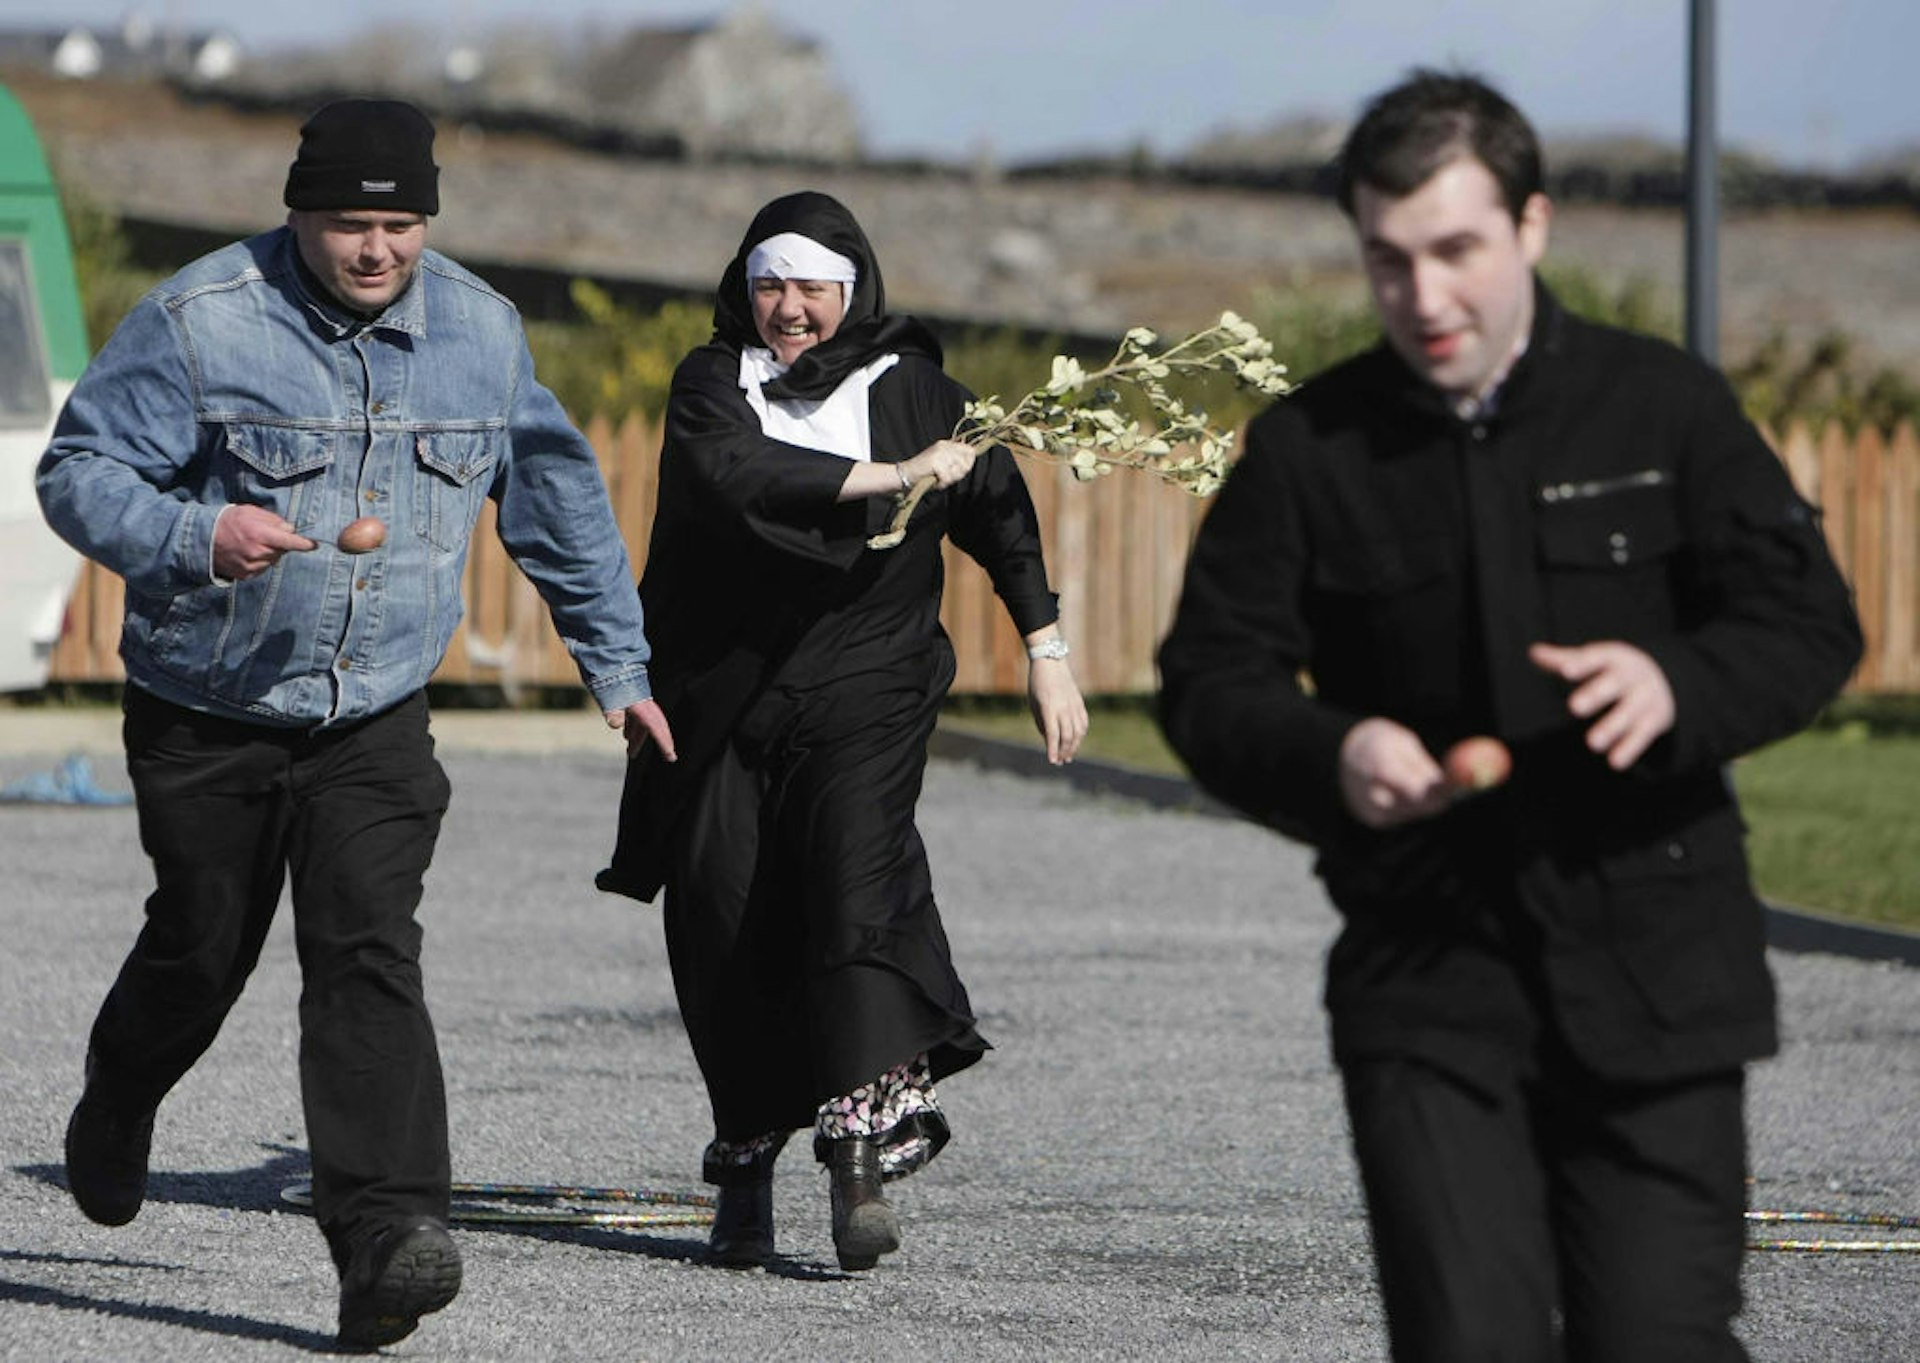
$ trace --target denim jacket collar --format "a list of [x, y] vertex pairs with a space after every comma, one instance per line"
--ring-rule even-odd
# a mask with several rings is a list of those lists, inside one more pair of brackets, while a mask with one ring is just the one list
[[416, 258], [415, 274], [401, 295], [376, 317], [362, 318], [347, 311], [327, 295], [300, 257], [297, 236], [289, 229], [282, 245], [287, 267], [304, 307], [335, 339], [343, 339], [365, 329], [385, 327], [423, 339], [428, 333], [426, 311], [426, 290], [420, 285], [420, 272], [424, 267], [424, 258]]

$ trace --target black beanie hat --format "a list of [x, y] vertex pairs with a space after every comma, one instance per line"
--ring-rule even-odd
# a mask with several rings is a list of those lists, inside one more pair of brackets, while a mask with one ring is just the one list
[[438, 211], [437, 168], [432, 159], [434, 125], [419, 109], [401, 100], [349, 99], [327, 104], [312, 115], [301, 129], [301, 142], [286, 183], [283, 203], [294, 209], [374, 208], [431, 215]]

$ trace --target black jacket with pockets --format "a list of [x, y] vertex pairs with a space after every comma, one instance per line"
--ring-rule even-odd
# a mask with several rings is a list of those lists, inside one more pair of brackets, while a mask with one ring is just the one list
[[[1319, 849], [1319, 872], [1348, 923], [1328, 967], [1336, 1056], [1408, 1052], [1468, 1070], [1487, 1046], [1508, 1046], [1541, 999], [1578, 1059], [1606, 1077], [1652, 1081], [1729, 1067], [1774, 1048], [1773, 993], [1726, 763], [1805, 725], [1845, 682], [1862, 650], [1858, 622], [1817, 520], [1717, 372], [1665, 343], [1573, 318], [1542, 287], [1529, 345], [1484, 421], [1460, 419], [1384, 345], [1328, 371], [1251, 422], [1242, 457], [1199, 532], [1174, 624], [1161, 650], [1162, 724], [1201, 785], [1242, 812]], [[1338, 789], [1338, 747], [1353, 723], [1375, 714], [1407, 724], [1437, 754], [1465, 734], [1494, 733], [1515, 751], [1515, 773], [1505, 789], [1413, 827], [1374, 833], [1346, 814]], [[1560, 683], [1526, 660], [1529, 643], [1631, 642], [1662, 667], [1676, 699], [1676, 723], [1628, 773], [1615, 773], [1586, 749]]]

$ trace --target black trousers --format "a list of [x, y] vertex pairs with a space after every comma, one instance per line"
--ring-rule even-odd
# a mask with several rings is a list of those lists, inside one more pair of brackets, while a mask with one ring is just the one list
[[795, 697], [772, 694], [749, 717], [756, 738], [730, 741], [703, 777], [676, 831], [667, 876], [664, 922], [677, 999], [709, 1093], [718, 1137], [735, 1141], [812, 1125], [818, 1106], [925, 1052], [936, 1081], [976, 1061], [988, 1046], [975, 1030], [970, 1001], [951, 959], [914, 814], [924, 775], [926, 745], [944, 689], [909, 671], [904, 678], [867, 678]]
[[1739, 1272], [1744, 1251], [1745, 1155], [1742, 1071], [1657, 1086], [1608, 1084], [1561, 1059], [1521, 1065], [1493, 1092], [1414, 1059], [1351, 1060], [1343, 1070], [1355, 1147], [1367, 1199], [1395, 1363], [1724, 1363], [1747, 1358], [1729, 1326], [1740, 1305]]
[[156, 888], [146, 904], [146, 923], [95, 1021], [90, 1038], [90, 1088], [133, 1110], [155, 1107], [210, 1045], [253, 969], [289, 876], [301, 980], [299, 1073], [312, 1162], [315, 1215], [341, 1268], [360, 1239], [407, 1215], [448, 1216], [450, 1174], [443, 1081], [419, 963], [423, 934], [414, 917], [450, 791], [433, 750], [424, 695], [343, 731], [289, 731], [228, 721], [182, 709], [129, 685], [126, 692], [124, 734], [143, 847], [155, 866]]

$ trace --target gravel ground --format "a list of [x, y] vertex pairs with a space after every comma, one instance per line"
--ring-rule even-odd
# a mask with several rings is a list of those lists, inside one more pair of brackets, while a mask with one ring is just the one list
[[[907, 1244], [872, 1274], [842, 1275], [832, 1261], [823, 1177], [796, 1147], [776, 1184], [783, 1257], [771, 1270], [740, 1273], [702, 1267], [700, 1228], [463, 1227], [456, 1231], [468, 1269], [463, 1295], [390, 1354], [446, 1360], [713, 1360], [836, 1357], [848, 1351], [943, 1360], [1376, 1360], [1385, 1355], [1361, 1212], [1317, 998], [1320, 959], [1335, 927], [1301, 852], [1237, 821], [1165, 812], [942, 761], [932, 766], [921, 814], [951, 938], [995, 1053], [942, 1090], [957, 1136], [935, 1166], [896, 1188]], [[132, 1226], [110, 1231], [82, 1219], [65, 1194], [59, 1135], [76, 1090], [87, 1023], [135, 930], [148, 879], [129, 809], [0, 804], [0, 929], [10, 944], [0, 968], [0, 1359], [282, 1359], [331, 1349], [336, 1289], [317, 1233], [279, 1194], [306, 1174], [294, 1065], [297, 980], [285, 913], [223, 1037], [160, 1111], [149, 1204]], [[435, 721], [456, 793], [424, 908], [429, 986], [448, 1076], [457, 1179], [696, 1190], [705, 1103], [675, 1011], [655, 910], [594, 893], [588, 879], [606, 853], [621, 764], [590, 715], [542, 716], [526, 722], [449, 714]], [[1776, 955], [1787, 1039], [1783, 1057], [1755, 1069], [1751, 1105], [1756, 1206], [1920, 1213], [1918, 974], [1836, 956]], [[1851, 1363], [1920, 1358], [1913, 1318], [1920, 1254], [1752, 1254], [1742, 1332], [1757, 1359]], [[0, 710], [0, 785], [47, 768], [68, 750], [94, 751], [101, 784], [124, 790], [110, 717]]]

